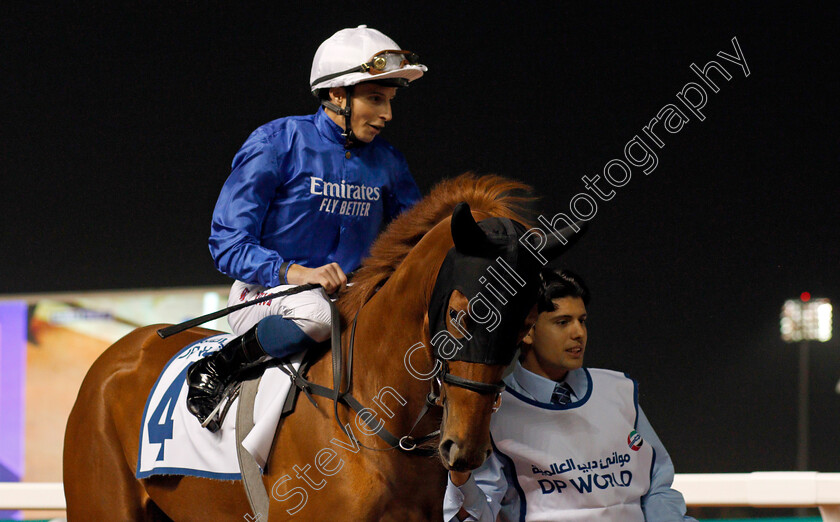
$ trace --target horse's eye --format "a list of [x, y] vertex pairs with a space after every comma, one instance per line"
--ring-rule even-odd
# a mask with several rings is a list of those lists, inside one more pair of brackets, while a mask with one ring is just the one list
[[449, 308], [448, 314], [450, 319], [447, 325], [447, 330], [457, 339], [469, 336], [469, 332], [468, 315], [462, 311], [453, 308]]

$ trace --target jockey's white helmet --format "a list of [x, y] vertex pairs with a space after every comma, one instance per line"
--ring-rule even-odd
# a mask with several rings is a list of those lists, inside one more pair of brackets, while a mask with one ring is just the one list
[[419, 63], [417, 55], [402, 49], [391, 39], [376, 29], [368, 28], [365, 24], [357, 27], [339, 30], [320, 45], [315, 54], [310, 75], [310, 86], [313, 93], [317, 95], [318, 90], [355, 85], [362, 82], [389, 80], [396, 85], [403, 86], [419, 78], [427, 71], [427, 67]]

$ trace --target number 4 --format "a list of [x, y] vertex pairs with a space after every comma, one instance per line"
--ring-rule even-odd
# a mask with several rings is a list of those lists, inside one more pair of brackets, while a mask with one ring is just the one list
[[181, 391], [185, 383], [185, 376], [189, 365], [187, 365], [172, 382], [162, 397], [155, 410], [149, 418], [148, 425], [148, 439], [151, 444], [161, 444], [161, 445], [156, 461], [163, 460], [164, 456], [165, 442], [173, 437], [173, 416], [175, 406]]

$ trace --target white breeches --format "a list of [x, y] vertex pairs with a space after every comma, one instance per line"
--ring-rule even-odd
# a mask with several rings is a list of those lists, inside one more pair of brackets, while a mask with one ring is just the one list
[[[306, 334], [317, 342], [325, 341], [331, 334], [331, 313], [327, 295], [321, 287], [288, 296], [284, 296], [246, 307], [230, 314], [227, 319], [235, 334], [242, 335], [262, 319], [270, 315], [278, 315], [291, 320]], [[233, 306], [269, 294], [293, 288], [295, 285], [283, 285], [268, 289], [259, 285], [237, 281], [232, 285], [227, 306]]]

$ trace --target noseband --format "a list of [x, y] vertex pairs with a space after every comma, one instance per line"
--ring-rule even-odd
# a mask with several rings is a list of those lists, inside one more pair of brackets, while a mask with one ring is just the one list
[[[444, 383], [459, 387], [484, 395], [498, 395], [502, 393], [506, 387], [503, 381], [494, 384], [471, 380], [449, 373], [448, 361], [444, 360], [441, 361], [440, 368], [434, 377], [439, 391], [442, 383]], [[438, 392], [435, 398], [440, 397]], [[434, 386], [432, 392], [435, 393]]]

